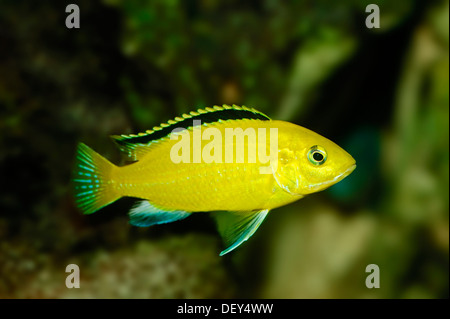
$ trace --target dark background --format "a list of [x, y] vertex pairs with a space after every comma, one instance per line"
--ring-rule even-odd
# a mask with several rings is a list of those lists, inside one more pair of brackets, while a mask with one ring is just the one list
[[[0, 2], [0, 298], [13, 298], [437, 298], [448, 297], [449, 215], [449, 1], [440, 1], [217, 1], [40, 1], [7, 1]], [[225, 103], [251, 106], [276, 119], [286, 120], [307, 127], [337, 142], [355, 158], [359, 167], [351, 176], [328, 190], [273, 211], [255, 235], [238, 250], [219, 258], [222, 245], [214, 224], [205, 213], [172, 224], [143, 229], [129, 226], [127, 212], [132, 202], [126, 198], [93, 215], [83, 216], [74, 205], [70, 182], [76, 146], [81, 140], [117, 164], [124, 161], [108, 135], [141, 132], [191, 110]], [[374, 2], [380, 7], [381, 29], [370, 29], [365, 27], [366, 5]], [[72, 262], [80, 266], [80, 289], [65, 288], [65, 267]], [[81, 29], [67, 29], [65, 7], [72, 2], [80, 7]], [[377, 264], [380, 269], [380, 289], [368, 289], [365, 284], [367, 264]]]

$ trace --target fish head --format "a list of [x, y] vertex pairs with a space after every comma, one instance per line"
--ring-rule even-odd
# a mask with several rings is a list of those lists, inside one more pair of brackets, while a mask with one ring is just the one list
[[305, 195], [321, 191], [337, 183], [349, 175], [356, 167], [356, 163], [353, 157], [343, 149], [330, 140], [308, 129], [296, 125], [283, 134], [279, 134], [278, 149], [278, 164], [274, 172], [274, 176], [279, 186], [288, 192], [294, 195]]

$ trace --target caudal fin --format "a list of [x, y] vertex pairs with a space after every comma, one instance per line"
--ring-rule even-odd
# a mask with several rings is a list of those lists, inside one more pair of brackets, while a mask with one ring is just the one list
[[103, 207], [115, 201], [121, 197], [115, 192], [110, 183], [111, 179], [111, 172], [115, 167], [113, 164], [84, 144], [80, 143], [77, 150], [76, 164], [73, 179], [75, 195], [75, 201], [84, 214], [91, 214]]

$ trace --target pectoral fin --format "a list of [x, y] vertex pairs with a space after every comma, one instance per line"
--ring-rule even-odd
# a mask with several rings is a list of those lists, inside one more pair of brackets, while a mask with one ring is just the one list
[[236, 248], [252, 236], [264, 220], [270, 210], [264, 210], [253, 212], [216, 212], [212, 213], [213, 218], [215, 218], [218, 226], [218, 230], [222, 237], [227, 248], [220, 253], [220, 257]]
[[146, 227], [158, 224], [168, 223], [183, 219], [189, 216], [191, 213], [176, 210], [172, 211], [164, 210], [156, 207], [147, 200], [143, 200], [138, 202], [129, 212], [130, 224], [141, 227]]

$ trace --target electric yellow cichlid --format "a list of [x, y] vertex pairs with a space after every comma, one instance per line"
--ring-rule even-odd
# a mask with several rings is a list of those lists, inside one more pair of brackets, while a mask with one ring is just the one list
[[81, 142], [78, 147], [76, 166], [73, 180], [77, 205], [86, 214], [92, 213], [124, 196], [141, 199], [129, 212], [130, 224], [143, 227], [180, 220], [196, 212], [212, 212], [211, 216], [216, 219], [219, 231], [227, 248], [219, 255], [223, 255], [237, 247], [253, 235], [270, 210], [295, 201], [309, 194], [323, 190], [345, 178], [356, 168], [355, 161], [350, 154], [331, 141], [307, 129], [288, 122], [272, 120], [262, 113], [252, 108], [223, 105], [191, 112], [145, 132], [134, 135], [111, 136], [119, 147], [134, 163], [120, 167], [114, 165]]

